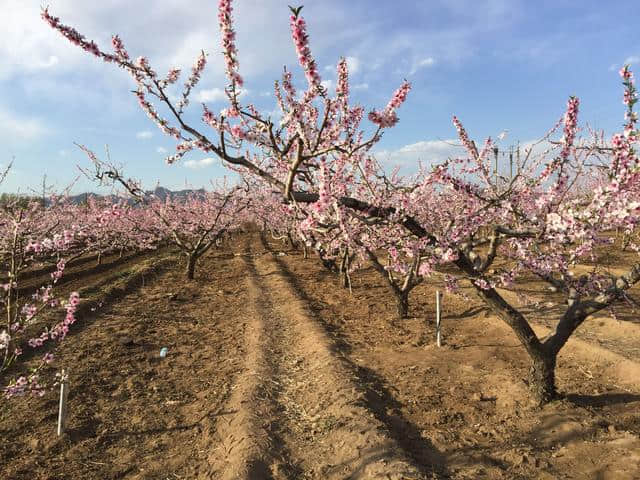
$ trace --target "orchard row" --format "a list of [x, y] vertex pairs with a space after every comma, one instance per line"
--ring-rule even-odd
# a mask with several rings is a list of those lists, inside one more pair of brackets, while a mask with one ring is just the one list
[[[398, 301], [398, 314], [407, 315], [409, 292], [426, 277], [438, 276], [452, 293], [468, 283], [481, 301], [512, 328], [531, 358], [530, 384], [534, 395], [542, 404], [556, 397], [555, 368], [558, 353], [578, 327], [593, 314], [628, 298], [630, 288], [640, 280], [640, 263], [637, 258], [622, 275], [612, 275], [597, 267], [604, 249], [614, 247], [612, 232], [617, 231], [625, 236], [624, 248], [638, 250], [634, 238], [640, 218], [640, 173], [637, 151], [637, 93], [629, 66], [622, 67], [624, 122], [621, 131], [608, 139], [594, 131], [588, 140], [578, 136], [579, 98], [569, 97], [564, 115], [540, 140], [540, 144], [529, 148], [516, 175], [507, 179], [491, 172], [491, 156], [495, 144], [490, 137], [478, 147], [455, 115], [452, 122], [466, 154], [438, 164], [420, 167], [413, 176], [388, 175], [370, 153], [385, 131], [399, 122], [397, 113], [412, 88], [405, 80], [393, 94], [387, 105], [366, 115], [364, 107], [350, 103], [349, 75], [345, 58], [337, 63], [338, 78], [335, 93], [325, 88], [312, 53], [301, 8], [293, 9], [290, 18], [291, 35], [307, 85], [297, 92], [290, 70], [285, 69], [281, 80], [275, 82], [274, 90], [281, 116], [276, 120], [250, 103], [242, 103], [238, 92], [243, 83], [236, 49], [231, 0], [219, 0], [218, 17], [226, 68], [228, 107], [217, 114], [202, 104], [202, 126], [190, 124], [184, 114], [190, 95], [206, 67], [206, 55], [200, 54], [182, 87], [178, 88], [181, 70], [173, 68], [162, 78], [143, 56], [132, 60], [121, 39], [114, 35], [110, 54], [44, 9], [41, 17], [63, 36], [91, 54], [130, 73], [136, 85], [135, 95], [141, 108], [162, 131], [177, 140], [176, 152], [166, 160], [172, 164], [194, 149], [214, 155], [243, 179], [237, 186], [207, 194], [208, 200], [180, 206], [146, 199], [140, 187], [82, 146], [96, 167], [95, 178], [120, 184], [133, 197], [148, 204], [143, 208], [113, 207], [114, 230], [131, 228], [134, 248], [157, 244], [157, 237], [169, 238], [186, 253], [191, 276], [195, 262], [215, 241], [217, 234], [250, 221], [316, 250], [327, 267], [342, 272], [347, 286], [352, 273], [364, 264], [372, 264], [385, 278]], [[523, 313], [500, 294], [500, 288], [512, 288], [520, 278], [533, 275], [563, 294], [566, 302], [553, 334], [543, 340], [537, 337]], [[29, 254], [58, 255], [73, 245], [86, 229], [72, 221], [54, 236], [60, 224], [51, 213], [51, 234], [32, 236]], [[127, 234], [102, 233], [96, 229], [97, 242], [123, 241]], [[574, 267], [586, 262], [597, 266], [583, 273]]]

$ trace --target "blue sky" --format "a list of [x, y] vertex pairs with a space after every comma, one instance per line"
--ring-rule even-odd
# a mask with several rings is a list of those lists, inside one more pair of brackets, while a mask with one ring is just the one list
[[[404, 77], [414, 84], [406, 104], [399, 111], [400, 123], [386, 134], [375, 151], [388, 169], [397, 163], [410, 171], [418, 160], [439, 161], [459, 150], [442, 142], [456, 137], [450, 117], [456, 113], [477, 143], [508, 128], [505, 147], [517, 141], [527, 142], [542, 136], [563, 113], [568, 95], [579, 95], [581, 102], [580, 120], [610, 134], [623, 124], [622, 90], [617, 71], [625, 61], [640, 69], [639, 9], [634, 1], [590, 1], [440, 0], [436, 1], [308, 0], [302, 10], [308, 24], [311, 47], [325, 80], [335, 80], [334, 66], [341, 55], [350, 58], [353, 99], [368, 109], [383, 107]], [[199, 187], [228, 173], [219, 162], [199, 153], [189, 153], [181, 163], [168, 167], [162, 159], [174, 151], [174, 143], [157, 129], [139, 108], [131, 92], [135, 84], [125, 72], [100, 61], [66, 41], [39, 18], [41, 0], [1, 0], [4, 38], [0, 44], [0, 165], [5, 165], [15, 156], [13, 171], [0, 190], [27, 193], [41, 183], [43, 175], [60, 189], [78, 175], [77, 165], [88, 166], [87, 159], [72, 142], [82, 143], [103, 156], [107, 144], [113, 160], [125, 165], [125, 172], [151, 187], [158, 182], [170, 188]], [[217, 0], [103, 0], [97, 3], [78, 0], [47, 0], [51, 12], [109, 51], [111, 34], [120, 34], [132, 57], [146, 55], [155, 69], [163, 74], [173, 65], [188, 71], [201, 48], [209, 54], [207, 67], [189, 109], [196, 124], [201, 111], [196, 100], [204, 100], [216, 112], [226, 106], [219, 94], [225, 83], [216, 14]], [[272, 86], [285, 64], [293, 70], [297, 85], [305, 85], [290, 38], [288, 0], [240, 0], [235, 3], [235, 21], [241, 73], [245, 79], [247, 99], [268, 112], [275, 109]], [[82, 179], [73, 187], [76, 192], [97, 189], [90, 181]]]

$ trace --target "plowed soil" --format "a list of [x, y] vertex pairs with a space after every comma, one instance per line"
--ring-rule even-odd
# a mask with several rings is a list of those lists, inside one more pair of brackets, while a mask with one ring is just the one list
[[[70, 370], [68, 431], [60, 438], [55, 435], [57, 408], [55, 391], [43, 398], [2, 400], [0, 411], [0, 479], [328, 479], [640, 479], [640, 324], [629, 320], [617, 321], [603, 315], [586, 323], [560, 354], [557, 377], [565, 398], [540, 408], [531, 403], [525, 380], [529, 361], [511, 331], [474, 300], [450, 296], [444, 298], [444, 345], [435, 346], [434, 311], [435, 282], [422, 285], [411, 294], [411, 319], [395, 320], [393, 299], [377, 273], [370, 269], [354, 274], [352, 295], [317, 261], [251, 233], [200, 260], [194, 281], [185, 281], [182, 268], [160, 272], [106, 305], [66, 339], [59, 350], [57, 366]], [[542, 336], [551, 325], [540, 307], [526, 306]], [[528, 289], [549, 304], [557, 300], [546, 295], [542, 287], [532, 282]], [[161, 347], [169, 348], [166, 358], [158, 357]], [[84, 283], [98, 282], [97, 276], [88, 275]]]

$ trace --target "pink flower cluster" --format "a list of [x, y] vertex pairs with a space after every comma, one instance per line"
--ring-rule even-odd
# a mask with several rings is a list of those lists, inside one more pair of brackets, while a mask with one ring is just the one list
[[86, 51], [97, 57], [109, 62], [117, 61], [118, 60], [115, 56], [101, 52], [97, 45], [92, 41], [86, 41], [83, 35], [71, 27], [61, 24], [58, 17], [55, 17], [49, 14], [48, 8], [44, 8], [40, 16], [53, 28], [57, 30], [72, 43], [79, 46]]
[[52, 274], [51, 272], [51, 277], [53, 281], [53, 283], [55, 283], [62, 277], [64, 269], [66, 264], [64, 259], [60, 259], [56, 265], [56, 269]]
[[322, 157], [320, 161], [319, 170], [319, 200], [312, 205], [312, 210], [321, 221], [326, 214], [327, 210], [331, 207], [332, 203], [331, 181], [329, 171], [326, 162], [326, 158]]
[[231, 0], [219, 0], [218, 18], [222, 36], [222, 42], [226, 66], [226, 73], [233, 87], [237, 86], [241, 87], [243, 84], [243, 80], [238, 71], [239, 66], [237, 58], [237, 50], [235, 44], [235, 32], [232, 23], [232, 11]]
[[177, 139], [181, 139], [181, 136], [179, 130], [173, 127], [170, 127], [167, 120], [160, 117], [151, 103], [147, 101], [144, 93], [140, 87], [135, 93], [138, 99], [139, 103], [141, 107], [147, 114], [150, 119], [156, 123], [161, 130], [165, 133]]
[[4, 390], [5, 397], [9, 398], [17, 396], [22, 396], [29, 392], [37, 396], [43, 396], [46, 392], [45, 387], [39, 383], [39, 375], [35, 373], [31, 373], [28, 377], [22, 376], [11, 382]]
[[[178, 110], [180, 114], [189, 103], [188, 97], [191, 91], [197, 84], [200, 81], [201, 75], [206, 65], [206, 55], [204, 51], [201, 51], [195, 63], [192, 67], [190, 77], [185, 83], [182, 95], [180, 100], [177, 104]], [[176, 69], [171, 69], [167, 78], [167, 83], [174, 83], [178, 78], [180, 70]]]
[[459, 137], [463, 145], [473, 160], [478, 160], [478, 154], [477, 149], [474, 143], [470, 140], [466, 131], [461, 123], [458, 118], [454, 114], [453, 118], [453, 122], [456, 129]]
[[322, 89], [320, 76], [318, 72], [317, 65], [311, 53], [309, 46], [309, 39], [306, 30], [306, 23], [303, 17], [293, 14], [290, 17], [290, 24], [292, 33], [292, 37], [296, 50], [298, 56], [298, 60], [305, 73], [310, 89]]
[[346, 59], [343, 56], [340, 60], [337, 66], [337, 79], [336, 94], [340, 97], [342, 97], [345, 104], [348, 103], [349, 90], [348, 77], [348, 71]]
[[45, 331], [41, 333], [39, 337], [34, 337], [28, 340], [28, 345], [33, 348], [41, 347], [49, 338], [49, 333]]
[[30, 338], [27, 343], [30, 347], [35, 348], [43, 346], [46, 341], [50, 339], [60, 341], [64, 339], [69, 330], [69, 328], [76, 320], [75, 314], [80, 301], [80, 298], [78, 292], [72, 292], [65, 307], [66, 313], [65, 319], [56, 325], [49, 331], [45, 330], [37, 337]]
[[570, 153], [570, 151], [573, 145], [577, 129], [577, 118], [579, 106], [579, 98], [572, 96], [568, 99], [567, 108], [564, 119], [564, 127], [563, 146], [560, 155], [564, 162], [566, 161]]
[[181, 70], [177, 68], [174, 68], [170, 69], [167, 75], [167, 77], [165, 81], [166, 84], [172, 84], [176, 82], [179, 78], [181, 71]]
[[370, 121], [378, 125], [382, 128], [386, 128], [393, 127], [399, 120], [395, 111], [404, 101], [405, 101], [412, 84], [405, 80], [399, 88], [394, 93], [391, 99], [384, 110], [380, 112], [374, 110], [369, 113], [368, 117]]
[[122, 41], [118, 35], [114, 35], [112, 38], [112, 45], [117, 56], [121, 61], [128, 62], [130, 58], [126, 50]]
[[80, 301], [79, 292], [72, 292], [65, 307], [66, 313], [65, 319], [53, 328], [50, 333], [50, 337], [53, 339], [63, 340], [68, 332], [69, 330], [69, 326], [76, 322], [75, 314]]
[[631, 142], [637, 141], [639, 134], [636, 125], [638, 117], [637, 113], [633, 111], [633, 108], [638, 99], [637, 91], [634, 82], [633, 74], [630, 69], [629, 65], [625, 65], [619, 72], [623, 80], [623, 84], [625, 88], [623, 99], [623, 103], [627, 106], [627, 111], [625, 114], [625, 118], [627, 122], [624, 126], [624, 136]]
[[181, 159], [184, 155], [195, 148], [197, 148], [203, 151], [207, 152], [212, 150], [211, 145], [204, 142], [200, 140], [190, 140], [183, 142], [179, 143], [176, 147], [176, 154], [169, 156], [164, 159], [167, 164], [172, 164], [177, 161]]

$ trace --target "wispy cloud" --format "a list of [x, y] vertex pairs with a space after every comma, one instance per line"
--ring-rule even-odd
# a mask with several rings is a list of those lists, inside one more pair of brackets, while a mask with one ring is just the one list
[[[406, 145], [395, 150], [382, 150], [374, 153], [375, 157], [381, 162], [384, 167], [391, 168], [399, 167], [406, 172], [415, 172], [420, 163], [425, 166], [440, 164], [450, 158], [466, 158], [468, 154], [458, 139], [449, 139], [445, 140], [428, 140]], [[515, 146], [512, 147], [499, 143], [498, 169], [501, 174], [509, 174], [512, 168], [515, 173], [519, 162], [524, 162], [526, 157], [529, 156], [529, 164], [534, 161], [548, 161], [554, 157], [553, 145], [547, 141], [543, 141], [539, 140], [527, 140], [519, 143], [519, 152]]]
[[184, 166], [187, 168], [194, 169], [201, 169], [214, 164], [216, 160], [213, 158], [209, 157], [198, 160], [189, 160], [184, 162]]
[[450, 157], [454, 157], [461, 154], [464, 150], [459, 144], [459, 140], [450, 139], [448, 140], [433, 140], [421, 141], [407, 145], [395, 150], [382, 150], [374, 153], [375, 157], [379, 160], [389, 165], [409, 166], [413, 165], [417, 166], [419, 162], [431, 164], [443, 161]]
[[610, 65], [611, 66], [607, 69], [610, 71], [614, 71], [620, 68], [624, 65], [632, 65], [639, 64], [640, 62], [640, 56], [636, 55], [632, 55], [627, 57], [626, 57], [624, 61], [619, 65], [615, 63]]
[[156, 149], [157, 153], [158, 153], [162, 154], [167, 153], [167, 149], [161, 146], [158, 146]]
[[196, 98], [198, 102], [211, 102], [222, 101], [227, 98], [225, 93], [223, 89], [217, 88], [213, 88], [211, 89], [201, 90], [197, 92]]
[[348, 56], [346, 57], [345, 57], [347, 64], [347, 68], [350, 76], [352, 76], [358, 73], [360, 69], [360, 60], [356, 57], [352, 56]]
[[[210, 89], [204, 89], [197, 92], [196, 99], [199, 102], [216, 102], [227, 101], [227, 96], [224, 90], [218, 87]], [[249, 89], [239, 89], [238, 94], [238, 98], [241, 98], [250, 93]]]
[[423, 58], [415, 60], [412, 65], [409, 75], [414, 75], [418, 70], [429, 67], [433, 66], [435, 63], [435, 59], [432, 57], [425, 57], [427, 58]]
[[[360, 71], [361, 62], [359, 58], [354, 56], [346, 56], [345, 59], [347, 63], [347, 67], [349, 76], [352, 77]], [[336, 73], [337, 69], [337, 65], [330, 64], [325, 66], [324, 69], [326, 71]]]
[[26, 117], [4, 109], [0, 106], [0, 139], [4, 139], [8, 143], [13, 143], [12, 140], [22, 140], [22, 141], [39, 139], [51, 131], [40, 118], [34, 117]]
[[146, 131], [141, 131], [136, 133], [136, 138], [141, 139], [148, 139], [153, 137], [153, 133], [151, 131], [145, 130]]

